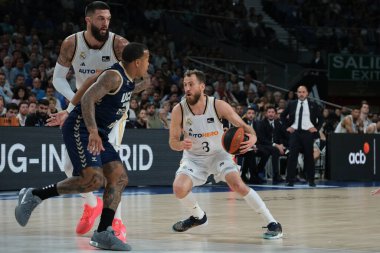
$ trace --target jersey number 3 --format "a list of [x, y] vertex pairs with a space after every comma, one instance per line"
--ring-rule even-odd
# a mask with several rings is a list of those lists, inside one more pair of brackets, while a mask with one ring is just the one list
[[208, 142], [202, 142], [202, 146], [204, 146], [202, 148], [205, 152], [209, 152], [210, 151], [209, 144]]

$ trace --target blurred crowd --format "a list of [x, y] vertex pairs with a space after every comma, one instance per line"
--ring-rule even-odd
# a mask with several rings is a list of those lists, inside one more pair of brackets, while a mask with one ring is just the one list
[[[56, 91], [52, 83], [52, 76], [62, 40], [69, 35], [84, 29], [84, 7], [87, 1], [14, 1], [10, 4], [2, 1], [0, 29], [0, 113], [1, 117], [0, 126], [43, 126], [47, 116], [66, 108], [69, 101]], [[127, 128], [157, 128], [166, 129], [170, 127], [170, 111], [183, 97], [182, 77], [185, 70], [199, 67], [185, 57], [190, 54], [214, 57], [223, 57], [223, 52], [217, 47], [203, 47], [184, 38], [183, 43], [174, 42], [174, 35], [166, 32], [162, 18], [163, 10], [189, 10], [195, 12], [229, 17], [235, 22], [260, 19], [253, 9], [247, 10], [243, 1], [195, 1], [143, 1], [126, 3], [114, 0], [111, 6], [113, 16], [110, 29], [131, 41], [145, 42], [151, 52], [152, 56], [149, 70], [152, 86], [148, 89], [134, 96], [131, 100]], [[285, 93], [268, 88], [265, 84], [257, 81], [255, 70], [240, 73], [224, 74], [213, 69], [202, 68], [207, 74], [206, 94], [227, 101], [236, 108], [240, 116], [244, 117], [248, 108], [253, 108], [258, 120], [263, 119], [265, 108], [269, 105], [273, 105], [279, 113], [286, 107], [288, 100], [295, 99], [294, 92]], [[350, 114], [350, 110], [332, 109], [325, 108], [326, 127], [324, 128], [326, 133], [334, 131], [344, 114]], [[69, 70], [67, 80], [75, 91], [75, 72]], [[378, 120], [378, 115], [367, 111], [368, 119], [375, 124]], [[366, 127], [358, 127], [357, 132], [366, 132]], [[228, 29], [229, 25], [221, 22], [222, 29]], [[196, 16], [192, 15], [190, 19], [197, 23]], [[209, 29], [215, 28], [210, 19]], [[221, 8], [226, 5], [231, 5], [231, 8]], [[234, 33], [224, 33], [224, 37]]]
[[371, 53], [375, 54], [380, 52], [380, 10], [378, 1], [374, 0], [356, 0], [352, 1], [336, 0], [331, 1], [321, 0], [292, 0], [288, 1], [274, 0], [263, 0], [264, 10], [276, 20], [290, 31], [298, 40], [310, 48], [319, 48], [324, 51], [338, 53]]

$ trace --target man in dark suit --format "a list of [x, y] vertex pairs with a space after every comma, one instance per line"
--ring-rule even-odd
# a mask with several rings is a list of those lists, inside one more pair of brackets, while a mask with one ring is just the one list
[[287, 130], [290, 133], [289, 144], [290, 149], [287, 167], [287, 179], [288, 183], [287, 186], [294, 186], [294, 182], [298, 157], [300, 151], [302, 151], [304, 155], [304, 167], [306, 171], [309, 184], [309, 186], [314, 187], [316, 186], [314, 180], [315, 169], [313, 155], [313, 147], [314, 139], [317, 139], [319, 136], [318, 132], [322, 125], [323, 119], [321, 109], [316, 103], [309, 100], [308, 95], [309, 93], [306, 86], [300, 85], [297, 90], [298, 99], [289, 102], [286, 108], [281, 115], [281, 120], [286, 124]]
[[[266, 180], [262, 178], [259, 176], [259, 172], [264, 172], [259, 170], [257, 165], [256, 164], [256, 157], [258, 156], [257, 151], [258, 153], [257, 147], [254, 147], [253, 150], [249, 151], [239, 158], [243, 158], [241, 170], [241, 176], [243, 181], [250, 184], [261, 184], [266, 183]], [[257, 122], [255, 118], [256, 116], [256, 112], [254, 108], [252, 107], [248, 107], [246, 112], [243, 118], [243, 121], [253, 128], [256, 132], [257, 130]], [[250, 177], [248, 178], [247, 179], [246, 175], [249, 170]]]
[[270, 156], [272, 157], [272, 167], [273, 179], [272, 183], [276, 184], [280, 183], [284, 181], [280, 175], [279, 170], [279, 159], [280, 155], [284, 155], [286, 151], [286, 146], [287, 138], [286, 133], [279, 119], [275, 119], [276, 113], [276, 108], [273, 106], [267, 106], [265, 110], [265, 117], [258, 125], [257, 135], [258, 139], [256, 146], [257, 146], [258, 152], [261, 158], [258, 167], [259, 170], [265, 166]]

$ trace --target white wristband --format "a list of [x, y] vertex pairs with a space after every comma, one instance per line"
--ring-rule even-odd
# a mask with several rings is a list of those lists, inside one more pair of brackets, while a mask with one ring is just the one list
[[75, 105], [74, 105], [70, 102], [67, 108], [66, 109], [66, 110], [69, 114], [75, 107]]

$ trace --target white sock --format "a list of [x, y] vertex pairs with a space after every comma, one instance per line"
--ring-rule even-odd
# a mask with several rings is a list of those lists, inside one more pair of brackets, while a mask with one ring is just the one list
[[259, 195], [253, 190], [251, 188], [247, 195], [243, 197], [244, 199], [250, 207], [256, 211], [268, 224], [272, 222], [276, 222], [276, 221], [273, 217], [263, 201]]
[[193, 216], [199, 219], [202, 219], [205, 213], [199, 206], [192, 192], [190, 192], [183, 198], [178, 200], [191, 212], [192, 216]]
[[121, 221], [121, 202], [120, 202], [116, 210], [115, 214], [114, 219], [120, 219]]
[[97, 199], [95, 195], [91, 192], [87, 193], [83, 193], [79, 194], [84, 198], [86, 204], [90, 206], [91, 207], [95, 207], [97, 204]]

